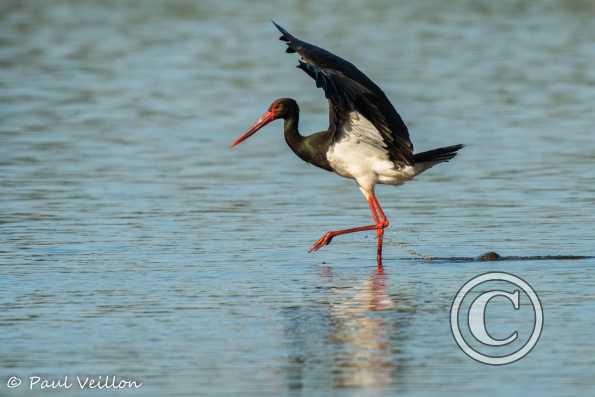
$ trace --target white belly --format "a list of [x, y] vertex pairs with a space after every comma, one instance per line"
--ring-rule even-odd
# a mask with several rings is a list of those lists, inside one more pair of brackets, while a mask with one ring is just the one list
[[342, 176], [355, 179], [360, 186], [370, 190], [376, 183], [380, 183], [397, 185], [409, 180], [415, 176], [415, 169], [411, 166], [398, 167], [390, 159], [385, 145], [380, 134], [370, 122], [356, 112], [351, 112], [349, 121], [344, 124], [339, 140], [327, 150], [327, 160], [336, 173]]

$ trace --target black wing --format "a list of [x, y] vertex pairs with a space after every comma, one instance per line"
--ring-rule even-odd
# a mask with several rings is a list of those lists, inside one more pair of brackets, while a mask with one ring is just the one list
[[299, 54], [301, 58], [297, 67], [303, 70], [316, 81], [316, 86], [323, 88], [326, 97], [330, 103], [330, 115], [331, 129], [337, 132], [344, 121], [341, 117], [352, 111], [357, 111], [372, 123], [380, 133], [384, 144], [388, 150], [392, 160], [409, 164], [413, 164], [413, 146], [410, 140], [407, 127], [382, 90], [372, 81], [351, 63], [323, 49], [300, 40], [295, 37], [273, 21], [273, 23], [282, 34], [280, 40], [285, 41], [288, 47], [285, 52]]

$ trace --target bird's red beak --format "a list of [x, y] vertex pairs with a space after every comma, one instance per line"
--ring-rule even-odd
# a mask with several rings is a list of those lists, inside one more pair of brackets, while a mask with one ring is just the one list
[[276, 114], [272, 111], [269, 110], [262, 115], [252, 126], [235, 140], [230, 146], [232, 148], [245, 140], [251, 136], [263, 127], [272, 121], [276, 119]]

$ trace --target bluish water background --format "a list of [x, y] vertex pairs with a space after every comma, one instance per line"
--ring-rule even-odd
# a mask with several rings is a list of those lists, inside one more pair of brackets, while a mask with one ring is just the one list
[[[425, 262], [411, 259], [408, 249], [430, 256], [477, 256], [490, 249], [504, 255], [595, 254], [595, 122], [595, 7], [591, 1], [422, 1], [418, 2], [300, 1], [263, 2], [205, 1], [1, 1], [0, 7], [0, 395], [47, 395], [47, 391], [6, 388], [8, 376], [118, 375], [143, 381], [140, 391], [54, 391], [54, 395], [145, 395], [149, 396], [244, 395], [347, 396], [594, 395], [595, 261]], [[269, 19], [273, 18], [297, 35], [350, 59], [381, 85], [409, 125], [417, 151], [458, 143], [468, 144], [459, 157], [398, 188], [380, 187], [377, 192], [392, 225], [385, 235], [385, 274], [376, 274], [374, 234], [343, 236], [313, 256], [305, 251], [325, 230], [370, 223], [368, 206], [352, 182], [302, 163], [284, 144], [279, 121], [233, 151], [226, 146], [278, 97], [294, 97], [302, 107], [301, 130], [305, 133], [327, 128], [327, 103], [307, 76], [294, 68], [297, 59], [286, 54]], [[472, 276], [496, 269], [523, 276], [538, 291], [545, 310], [545, 328], [539, 344], [525, 359], [506, 367], [487, 367], [466, 357], [454, 343], [449, 326], [449, 308], [456, 291]], [[494, 305], [494, 319], [507, 320], [509, 304]]]

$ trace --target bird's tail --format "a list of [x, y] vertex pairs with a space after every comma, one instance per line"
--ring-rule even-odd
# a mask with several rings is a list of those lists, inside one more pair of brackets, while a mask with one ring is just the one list
[[461, 144], [457, 144], [459, 145], [454, 145], [435, 149], [415, 154], [414, 155], [415, 168], [417, 169], [417, 173], [422, 172], [431, 167], [439, 163], [448, 161], [452, 159], [456, 156], [458, 151], [465, 146]]

